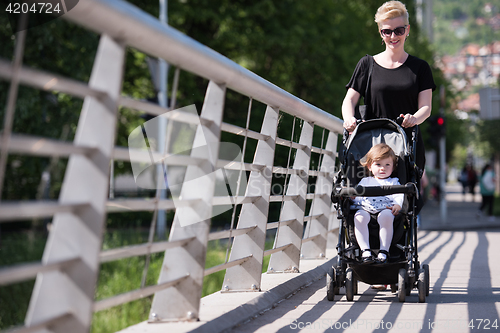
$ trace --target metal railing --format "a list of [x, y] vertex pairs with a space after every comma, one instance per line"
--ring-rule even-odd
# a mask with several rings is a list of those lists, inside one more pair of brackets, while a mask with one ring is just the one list
[[[342, 121], [290, 94], [210, 49], [173, 29], [128, 3], [118, 0], [84, 0], [62, 17], [101, 34], [100, 41], [89, 84], [21, 65], [24, 32], [18, 32], [15, 62], [0, 60], [0, 78], [11, 82], [7, 112], [13, 120], [17, 87], [25, 85], [44, 90], [61, 92], [84, 99], [75, 139], [70, 143], [12, 132], [12, 121], [5, 123], [1, 145], [2, 154], [11, 153], [50, 157], [68, 157], [68, 163], [58, 202], [0, 202], [0, 222], [49, 217], [54, 218], [41, 262], [21, 264], [0, 269], [0, 286], [37, 277], [24, 326], [14, 330], [20, 332], [30, 332], [46, 329], [56, 332], [88, 332], [93, 312], [154, 295], [149, 321], [197, 320], [204, 276], [226, 269], [222, 291], [259, 291], [264, 256], [271, 255], [268, 272], [298, 272], [300, 257], [320, 258], [325, 256], [328, 232], [334, 231], [330, 198], [338, 135], [342, 130]], [[163, 161], [165, 165], [186, 166], [186, 173], [205, 176], [198, 186], [183, 184], [179, 199], [144, 200], [140, 198], [108, 199], [110, 164], [113, 160], [130, 160], [129, 149], [115, 146], [115, 130], [120, 107], [126, 107], [157, 116], [165, 114], [170, 120], [198, 124], [192, 147], [201, 141], [211, 148], [207, 150], [192, 150], [190, 156], [167, 156]], [[163, 59], [179, 70], [187, 71], [209, 80], [200, 118], [150, 103], [120, 96], [126, 46], [133, 47], [152, 56]], [[175, 216], [168, 240], [100, 251], [107, 212], [160, 210], [175, 210]], [[148, 286], [106, 299], [95, 301], [96, 283], [101, 263], [136, 256], [165, 252], [163, 266], [156, 285]], [[252, 163], [218, 159], [222, 131], [244, 137], [243, 154], [248, 140], [257, 141]], [[212, 170], [222, 167], [235, 170], [249, 175], [246, 187], [227, 197], [214, 195], [215, 177]], [[249, 103], [246, 128], [222, 122], [227, 88], [248, 97]], [[232, 245], [230, 254], [223, 264], [205, 269], [205, 257], [208, 240], [228, 239]], [[210, 220], [213, 207], [225, 204], [234, 206], [230, 229], [210, 233]], [[249, 123], [252, 100], [267, 105], [260, 132], [249, 130]], [[277, 136], [280, 112], [294, 117], [291, 139], [282, 139]], [[274, 166], [276, 145], [289, 148], [287, 167]], [[285, 190], [280, 194], [272, 193], [271, 188], [274, 175], [285, 175]], [[269, 205], [275, 202], [282, 202], [279, 221], [269, 221]], [[273, 249], [265, 251], [266, 231], [276, 229]], [[320, 147], [313, 146], [313, 132], [318, 128], [322, 131]], [[310, 169], [312, 152], [319, 157], [316, 170]], [[180, 217], [191, 218], [194, 211], [197, 223], [180, 223]], [[235, 228], [236, 206], [241, 207]], [[3, 182], [5, 166], [4, 160], [1, 174]], [[172, 96], [176, 94], [177, 85], [175, 81]]]

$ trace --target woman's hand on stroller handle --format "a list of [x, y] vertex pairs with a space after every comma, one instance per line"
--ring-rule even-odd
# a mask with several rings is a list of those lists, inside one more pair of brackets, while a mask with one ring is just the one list
[[[407, 115], [402, 114], [396, 119], [396, 123], [400, 126], [404, 127], [405, 128], [409, 128], [413, 127], [418, 124], [418, 119], [413, 115], [408, 113]], [[354, 116], [345, 120], [344, 119], [343, 125], [344, 129], [350, 134], [353, 132], [359, 123], [363, 122], [363, 120], [357, 120]]]
[[343, 124], [345, 129], [350, 133], [352, 133], [356, 127], [358, 122], [358, 121], [353, 115], [353, 117], [346, 119]]
[[406, 128], [410, 128], [413, 127], [418, 124], [418, 120], [417, 119], [414, 115], [407, 113], [406, 115], [402, 114], [397, 118], [396, 122], [401, 126]]

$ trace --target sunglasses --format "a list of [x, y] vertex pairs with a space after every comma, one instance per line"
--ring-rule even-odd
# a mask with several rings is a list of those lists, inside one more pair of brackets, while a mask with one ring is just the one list
[[400, 36], [404, 35], [407, 26], [401, 26], [403, 27], [398, 27], [393, 30], [389, 29], [381, 29], [380, 31], [382, 35], [386, 37], [390, 37], [392, 34], [393, 32], [396, 36]]

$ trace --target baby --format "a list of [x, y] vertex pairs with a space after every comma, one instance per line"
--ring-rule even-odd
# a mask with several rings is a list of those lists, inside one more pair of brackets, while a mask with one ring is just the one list
[[[363, 263], [383, 263], [387, 262], [389, 253], [388, 252], [392, 239], [393, 233], [393, 224], [394, 218], [400, 211], [402, 207], [404, 198], [404, 194], [394, 194], [380, 197], [358, 197], [354, 198], [354, 206], [359, 209], [354, 216], [355, 226], [355, 236], [362, 252], [362, 259]], [[373, 176], [363, 178], [358, 184], [367, 187], [371, 186], [394, 185], [400, 185], [398, 178], [392, 178], [391, 175], [397, 163], [397, 158], [394, 152], [387, 144], [381, 143], [372, 147], [365, 156], [366, 160], [360, 164], [368, 169]], [[368, 224], [370, 221], [370, 214], [377, 214], [377, 221], [380, 227], [379, 240], [380, 238], [380, 249], [377, 258], [374, 258], [369, 245], [369, 237]]]

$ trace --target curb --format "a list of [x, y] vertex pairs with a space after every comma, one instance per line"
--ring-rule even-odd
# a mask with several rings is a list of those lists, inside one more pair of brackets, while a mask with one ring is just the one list
[[451, 227], [451, 225], [444, 225], [441, 227], [437, 227], [421, 228], [418, 230], [423, 231], [465, 231], [486, 230], [496, 230], [500, 229], [500, 225], [498, 223], [494, 225], [480, 224], [476, 225]]

